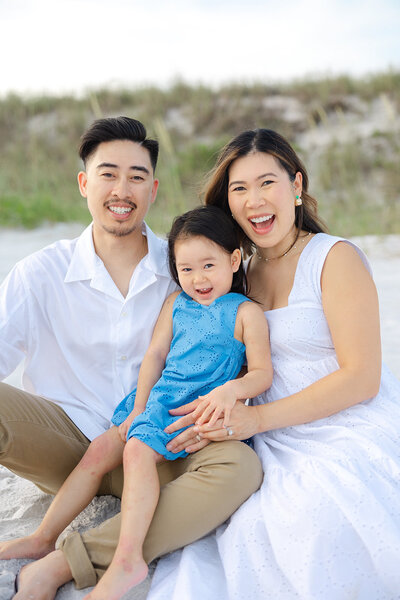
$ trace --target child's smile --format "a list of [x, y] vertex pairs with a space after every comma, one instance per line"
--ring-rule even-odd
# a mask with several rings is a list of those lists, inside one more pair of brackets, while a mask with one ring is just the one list
[[192, 299], [204, 305], [209, 305], [219, 297], [230, 292], [232, 285], [233, 275], [239, 267], [241, 258], [240, 251], [236, 250], [231, 254], [227, 252], [217, 244], [201, 235], [177, 240], [174, 247], [176, 265], [179, 281], [182, 288]]

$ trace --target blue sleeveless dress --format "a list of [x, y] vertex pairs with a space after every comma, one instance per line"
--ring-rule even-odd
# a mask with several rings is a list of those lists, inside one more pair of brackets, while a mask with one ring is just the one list
[[[176, 297], [173, 308], [173, 335], [170, 351], [167, 356], [165, 367], [160, 378], [151, 391], [145, 411], [136, 417], [129, 429], [127, 439], [134, 437], [142, 441], [169, 460], [187, 456], [187, 452], [173, 453], [166, 450], [166, 444], [184, 429], [169, 435], [163, 430], [180, 417], [169, 415], [169, 410], [183, 405], [196, 399], [237, 376], [243, 364], [245, 356], [245, 346], [233, 337], [238, 307], [242, 303], [249, 300], [244, 296], [236, 293], [230, 293], [218, 298], [209, 306], [201, 305], [183, 292]], [[117, 407], [112, 418], [112, 424], [119, 426], [133, 410], [136, 392], [136, 387]]]

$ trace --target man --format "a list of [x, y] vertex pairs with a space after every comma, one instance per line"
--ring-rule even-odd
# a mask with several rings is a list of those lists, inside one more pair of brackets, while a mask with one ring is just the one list
[[[32, 481], [46, 492], [54, 494], [82, 456], [91, 440], [110, 426], [110, 418], [117, 403], [136, 385], [139, 368], [163, 301], [174, 289], [167, 267], [165, 242], [156, 237], [143, 221], [156, 196], [159, 182], [154, 175], [158, 154], [158, 142], [146, 138], [146, 131], [141, 122], [125, 117], [96, 120], [81, 138], [80, 155], [86, 169], [78, 174], [79, 191], [87, 201], [93, 223], [75, 240], [58, 242], [34, 254], [17, 264], [0, 288], [0, 378], [4, 379], [24, 357], [23, 391], [0, 383], [0, 462], [15, 473]], [[244, 444], [233, 441], [207, 445], [185, 433], [185, 441], [196, 452], [188, 457], [160, 465], [161, 497], [143, 549], [148, 561], [203, 536], [227, 518], [261, 483], [261, 469], [255, 454]], [[55, 588], [73, 577], [78, 588], [93, 585], [109, 564], [118, 538], [120, 520], [118, 516], [83, 534], [75, 533], [67, 537], [62, 548], [24, 569], [21, 584], [28, 589], [38, 575], [46, 572], [46, 585]], [[122, 468], [105, 477], [99, 493], [122, 496]]]

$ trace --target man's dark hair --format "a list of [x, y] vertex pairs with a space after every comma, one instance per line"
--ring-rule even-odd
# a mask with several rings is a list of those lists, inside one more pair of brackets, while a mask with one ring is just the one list
[[153, 171], [155, 171], [158, 156], [159, 146], [158, 141], [151, 139], [146, 139], [146, 130], [143, 124], [138, 120], [123, 116], [113, 118], [96, 119], [82, 136], [79, 151], [79, 155], [86, 167], [88, 158], [93, 154], [101, 143], [119, 140], [128, 140], [139, 144], [145, 148], [149, 153]]

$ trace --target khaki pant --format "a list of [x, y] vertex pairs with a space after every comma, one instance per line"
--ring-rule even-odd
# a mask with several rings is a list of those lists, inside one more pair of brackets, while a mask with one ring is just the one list
[[[245, 444], [234, 440], [212, 444], [188, 457], [162, 463], [158, 466], [161, 488], [161, 493], [155, 514], [144, 544], [144, 556], [147, 562], [166, 553], [181, 547], [207, 534], [224, 521], [260, 486], [262, 479], [262, 469], [256, 454]], [[0, 463], [15, 473], [34, 482], [43, 491], [54, 494], [81, 458], [89, 444], [88, 440], [58, 406], [51, 402], [7, 385], [0, 382]], [[83, 533], [74, 532], [62, 541], [61, 547], [69, 564], [77, 587], [82, 588], [94, 585], [110, 563], [118, 541], [121, 515], [116, 515], [99, 526]], [[123, 479], [122, 465], [103, 479], [99, 494], [112, 494], [121, 498]]]

